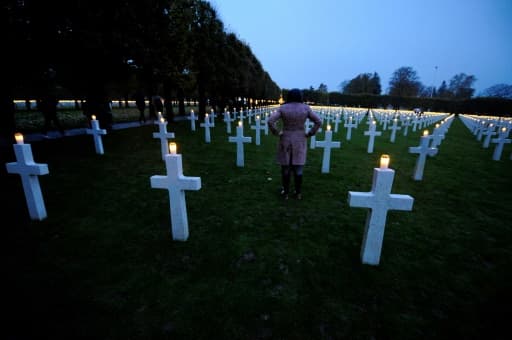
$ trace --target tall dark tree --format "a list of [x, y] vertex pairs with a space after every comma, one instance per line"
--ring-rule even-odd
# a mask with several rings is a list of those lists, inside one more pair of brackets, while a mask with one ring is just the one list
[[393, 96], [404, 97], [416, 97], [419, 93], [420, 88], [421, 90], [421, 84], [418, 76], [415, 70], [411, 67], [401, 67], [392, 73], [389, 83], [389, 94]]
[[454, 76], [453, 76], [449, 83], [448, 87], [450, 91], [456, 99], [468, 99], [472, 97], [475, 91], [476, 90], [472, 87], [474, 82], [476, 81], [476, 77], [472, 75], [468, 75], [464, 73], [460, 73]]

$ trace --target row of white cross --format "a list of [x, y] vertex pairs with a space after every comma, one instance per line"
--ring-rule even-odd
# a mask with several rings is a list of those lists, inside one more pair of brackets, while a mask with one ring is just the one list
[[[503, 149], [505, 144], [510, 144], [512, 140], [508, 138], [509, 134], [512, 129], [512, 119], [505, 119], [501, 117], [484, 117], [468, 115], [459, 115], [461, 119], [466, 126], [473, 134], [480, 143], [483, 140], [482, 148], [489, 148], [490, 143], [496, 144], [494, 150], [492, 158], [493, 160], [497, 161], [501, 160]], [[509, 159], [512, 159], [512, 154], [511, 152]], [[497, 136], [496, 138], [492, 138], [492, 136]]]
[[[361, 250], [361, 259], [364, 264], [379, 265], [387, 213], [390, 210], [412, 210], [414, 200], [411, 196], [391, 194], [391, 190], [394, 178], [394, 170], [383, 166], [374, 170], [373, 184], [370, 192], [357, 192], [349, 191], [348, 196], [349, 205], [353, 207], [360, 207], [369, 209]], [[182, 170], [182, 159], [180, 154], [167, 152], [167, 140], [174, 137], [174, 133], [167, 132], [167, 123], [162, 118], [157, 122], [160, 131], [152, 136], [161, 140], [161, 152], [166, 165], [167, 176], [154, 176], [150, 177], [151, 187], [165, 189], [169, 191], [171, 222], [171, 232], [174, 240], [186, 241], [189, 235], [185, 196], [185, 190], [199, 190], [201, 186], [201, 178], [184, 176]], [[46, 164], [34, 164], [30, 144], [14, 144], [17, 163], [10, 163], [6, 164], [8, 172], [21, 174], [31, 217], [41, 220], [47, 216], [37, 176], [49, 173]], [[415, 181], [422, 178], [424, 163], [427, 156], [432, 156], [437, 153], [437, 149], [452, 122], [454, 117], [450, 116], [442, 120], [441, 124], [437, 124], [432, 135], [424, 134], [421, 138], [420, 146], [409, 148], [409, 153], [419, 153], [414, 176]], [[328, 169], [329, 161], [326, 151], [333, 147], [340, 147], [340, 142], [332, 142], [332, 131], [327, 127], [324, 141], [315, 142], [317, 147], [324, 147], [324, 157], [322, 172]], [[237, 137], [229, 137], [230, 141], [237, 143], [237, 151], [244, 143], [251, 142], [251, 138], [243, 136], [243, 126], [240, 122], [237, 128]], [[369, 118], [370, 124], [370, 131], [380, 117], [372, 113]], [[93, 124], [93, 130], [99, 130], [97, 124]], [[358, 116], [355, 121], [362, 121]], [[351, 118], [346, 123], [351, 124]], [[243, 154], [243, 150], [236, 153]]]

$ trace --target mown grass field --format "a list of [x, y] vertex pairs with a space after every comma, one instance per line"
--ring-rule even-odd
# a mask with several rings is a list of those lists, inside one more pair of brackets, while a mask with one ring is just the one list
[[[374, 154], [367, 154], [366, 124], [361, 124], [348, 143], [343, 128], [333, 139], [342, 141], [342, 147], [332, 151], [330, 174], [321, 174], [322, 149], [309, 150], [304, 175], [303, 200], [282, 201], [279, 196], [280, 177], [275, 158], [276, 137], [262, 135], [262, 145], [245, 145], [245, 168], [236, 167], [236, 146], [228, 141], [224, 123], [217, 120], [210, 145], [205, 143], [202, 129], [191, 133], [188, 121], [169, 124], [168, 130], [175, 132], [179, 151], [183, 156], [184, 176], [201, 176], [202, 190], [186, 192], [190, 234], [188, 242], [176, 242], [171, 240], [168, 192], [150, 187], [150, 176], [165, 174], [158, 140], [152, 138], [156, 125], [115, 131], [104, 138], [105, 155], [96, 155], [91, 136], [78, 136], [32, 143], [35, 161], [48, 164], [51, 174], [39, 177], [49, 217], [41, 222], [29, 221], [18, 176], [2, 174], [2, 195], [5, 262], [3, 302], [8, 315], [3, 333], [10, 339], [346, 339], [498, 339], [508, 328], [508, 312], [512, 299], [510, 287], [512, 276], [512, 161], [508, 160], [512, 146], [506, 145], [502, 161], [492, 161], [492, 148], [484, 149], [457, 117], [440, 147], [438, 155], [427, 160], [423, 181], [413, 181], [412, 175], [417, 155], [408, 154], [408, 147], [419, 145], [420, 130], [404, 137], [399, 133], [395, 143], [389, 143], [389, 130], [376, 139]], [[362, 265], [359, 256], [367, 210], [347, 206], [348, 191], [370, 191], [373, 170], [383, 152], [389, 154], [395, 174], [393, 193], [412, 195], [415, 200], [412, 212], [391, 211], [388, 215], [380, 266]], [[245, 135], [255, 133], [246, 124]]]

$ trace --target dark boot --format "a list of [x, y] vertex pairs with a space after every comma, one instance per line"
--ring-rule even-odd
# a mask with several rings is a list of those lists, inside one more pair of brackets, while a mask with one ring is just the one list
[[290, 175], [288, 174], [282, 174], [282, 189], [281, 194], [284, 199], [288, 199], [289, 187], [290, 179]]
[[296, 175], [295, 173], [294, 180], [295, 190], [296, 198], [300, 200], [302, 199], [301, 189], [302, 187], [302, 175]]

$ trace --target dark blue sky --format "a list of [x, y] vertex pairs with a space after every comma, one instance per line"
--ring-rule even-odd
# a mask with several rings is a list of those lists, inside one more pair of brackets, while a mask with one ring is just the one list
[[341, 82], [351, 79], [361, 73], [376, 72], [380, 75], [383, 91], [387, 91], [388, 84], [392, 73], [401, 66], [410, 66], [415, 70], [424, 85], [438, 87], [443, 80], [449, 81], [455, 74], [464, 73], [476, 76], [476, 94], [493, 85], [500, 83], [512, 84], [512, 0], [286, 0], [210, 0], [225, 25], [226, 31], [235, 33], [239, 39], [247, 43], [275, 82], [282, 88], [317, 88], [322, 82], [328, 86], [329, 91], [338, 90]]

